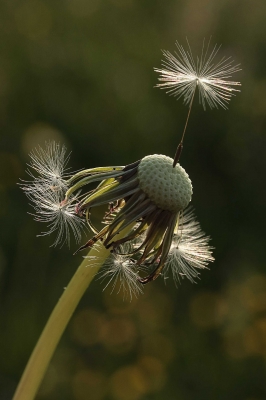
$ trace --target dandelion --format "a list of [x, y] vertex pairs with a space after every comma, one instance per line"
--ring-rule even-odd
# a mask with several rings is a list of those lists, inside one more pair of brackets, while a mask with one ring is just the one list
[[[176, 268], [182, 272], [185, 264], [194, 268], [194, 259], [187, 257], [180, 253], [185, 243], [193, 242], [191, 235], [197, 231], [194, 225], [186, 235], [186, 230], [191, 226], [192, 222], [186, 223], [187, 217], [183, 217], [183, 212], [191, 200], [192, 192], [192, 184], [185, 170], [178, 164], [173, 168], [171, 158], [163, 155], [151, 155], [125, 167], [121, 166], [104, 167], [82, 170], [73, 174], [65, 174], [66, 163], [65, 158], [67, 153], [54, 144], [47, 144], [46, 149], [40, 149], [31, 155], [32, 160], [31, 167], [40, 174], [34, 177], [33, 182], [23, 182], [22, 187], [34, 207], [34, 219], [48, 225], [47, 231], [43, 235], [57, 234], [54, 245], [70, 241], [70, 233], [72, 232], [77, 242], [81, 240], [84, 227], [89, 226], [94, 234], [78, 251], [92, 247], [101, 242], [105, 248], [112, 252], [101, 273], [101, 278], [108, 279], [107, 286], [111, 284], [124, 292], [128, 291], [130, 296], [141, 293], [139, 283], [145, 284], [155, 279], [163, 273], [164, 267], [169, 271], [169, 266], [175, 264], [183, 266]], [[91, 219], [91, 213], [94, 208], [104, 204], [108, 207], [103, 219], [104, 226], [98, 231], [92, 224]], [[203, 262], [207, 264], [210, 260], [208, 253], [202, 253], [205, 258]], [[127, 228], [128, 232], [118, 239], [118, 234]], [[95, 189], [91, 189], [90, 184], [100, 182]], [[56, 163], [55, 158], [59, 153], [61, 162]], [[143, 276], [145, 270], [149, 271], [148, 276]], [[179, 241], [178, 251], [175, 250]], [[177, 273], [173, 272], [174, 278]]]
[[[65, 148], [54, 143], [48, 144], [44, 150], [39, 148], [32, 153], [29, 173], [32, 178], [31, 182], [23, 182], [21, 186], [35, 209], [34, 218], [48, 225], [47, 235], [57, 231], [56, 244], [69, 240], [71, 230], [78, 242], [81, 238], [82, 229], [87, 225], [94, 234], [78, 251], [89, 248], [89, 252], [75, 273], [52, 313], [27, 365], [15, 394], [14, 400], [33, 400], [46, 369], [61, 336], [79, 301], [97, 272], [102, 267], [99, 277], [107, 282], [105, 287], [110, 286], [115, 290], [126, 292], [132, 297], [142, 292], [142, 285], [154, 280], [160, 276], [167, 278], [171, 272], [176, 283], [184, 276], [193, 282], [198, 276], [199, 270], [206, 268], [213, 259], [208, 237], [202, 232], [198, 223], [190, 212], [184, 212], [192, 198], [192, 183], [184, 168], [178, 163], [183, 145], [184, 136], [196, 89], [198, 86], [200, 100], [204, 107], [208, 104], [211, 108], [219, 106], [225, 107], [239, 84], [228, 80], [239, 68], [233, 65], [230, 59], [223, 59], [214, 66], [213, 61], [219, 49], [215, 46], [208, 57], [209, 44], [205, 53], [203, 46], [201, 57], [195, 63], [190, 48], [187, 53], [177, 42], [177, 58], [168, 52], [163, 52], [166, 58], [163, 69], [155, 69], [160, 75], [158, 86], [166, 89], [177, 97], [184, 97], [185, 103], [189, 104], [189, 111], [182, 137], [174, 158], [159, 154], [150, 155], [126, 166], [116, 166], [87, 169], [71, 174], [66, 169], [68, 159]], [[90, 219], [92, 209], [105, 204], [108, 209], [103, 217], [103, 226], [99, 230], [94, 227]], [[89, 186], [98, 182], [98, 186], [94, 189]]]
[[240, 64], [235, 65], [231, 57], [223, 57], [216, 64], [214, 61], [221, 46], [215, 45], [213, 49], [209, 52], [210, 40], [205, 50], [205, 41], [203, 44], [201, 56], [194, 59], [190, 46], [188, 42], [188, 50], [186, 51], [182, 45], [176, 42], [177, 50], [174, 55], [167, 50], [163, 50], [163, 54], [165, 58], [162, 62], [162, 69], [154, 68], [155, 71], [159, 73], [159, 82], [156, 86], [163, 89], [166, 89], [169, 94], [177, 97], [177, 99], [183, 98], [185, 104], [189, 105], [189, 109], [181, 140], [177, 148], [174, 160], [173, 166], [177, 163], [180, 157], [183, 146], [183, 142], [196, 90], [198, 87], [199, 93], [199, 101], [206, 110], [206, 104], [211, 108], [217, 108], [220, 106], [225, 109], [234, 94], [240, 90], [234, 87], [240, 87], [240, 82], [232, 81], [230, 79], [234, 73], [240, 71]]
[[[139, 256], [135, 262], [136, 267], [148, 265], [154, 265], [154, 269], [148, 276], [138, 279], [143, 284], [156, 279], [160, 274], [164, 266], [171, 244], [173, 234], [179, 219], [180, 214], [190, 202], [192, 194], [192, 184], [186, 172], [179, 164], [172, 168], [173, 161], [170, 157], [155, 154], [145, 157], [141, 160], [124, 167], [105, 167], [81, 171], [71, 177], [68, 182], [70, 186], [66, 193], [65, 202], [77, 191], [83, 189], [92, 182], [101, 181], [97, 188], [84, 193], [80, 195], [80, 201], [77, 205], [76, 212], [81, 218], [85, 218], [95, 234], [85, 245], [81, 246], [79, 250], [91, 247], [100, 240], [106, 248], [116, 252], [122, 244], [133, 242], [138, 237], [144, 238], [137, 249], [132, 250], [128, 256]], [[99, 232], [92, 225], [90, 219], [91, 208], [108, 203], [111, 210], [104, 219], [105, 225]], [[120, 239], [116, 239], [117, 234], [131, 225], [133, 225], [129, 232]]]

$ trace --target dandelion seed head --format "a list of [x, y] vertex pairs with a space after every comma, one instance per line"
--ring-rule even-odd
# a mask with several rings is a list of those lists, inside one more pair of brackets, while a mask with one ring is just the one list
[[[173, 165], [173, 159], [163, 155], [151, 155], [124, 167], [104, 167], [82, 170], [73, 174], [66, 174], [66, 151], [54, 144], [48, 144], [46, 149], [32, 153], [31, 172], [32, 181], [24, 182], [20, 185], [28, 197], [34, 209], [33, 215], [36, 220], [46, 224], [47, 230], [42, 235], [56, 234], [54, 245], [65, 242], [69, 243], [71, 232], [79, 242], [84, 227], [90, 227], [94, 234], [79, 250], [94, 246], [97, 248], [99, 242], [111, 253], [100, 272], [99, 277], [107, 282], [105, 287], [111, 287], [113, 291], [121, 292], [131, 298], [141, 293], [143, 285], [157, 278], [161, 273], [166, 277], [170, 270], [177, 282], [183, 275], [192, 280], [198, 276], [198, 270], [206, 267], [208, 263], [213, 260], [207, 238], [201, 231], [198, 224], [192, 215], [183, 211], [191, 199], [192, 191], [192, 184], [186, 172], [179, 164]], [[91, 209], [104, 204], [109, 207], [103, 218], [104, 227], [98, 230], [92, 225], [90, 218]], [[100, 182], [95, 189], [85, 189], [93, 182]], [[97, 264], [95, 258], [89, 260], [92, 266]], [[117, 235], [125, 231], [125, 235]], [[144, 272], [149, 274], [143, 277]]]
[[240, 71], [240, 64], [235, 65], [232, 57], [222, 57], [219, 62], [214, 62], [220, 47], [215, 45], [213, 49], [209, 50], [210, 44], [210, 40], [208, 45], [203, 44], [201, 56], [194, 59], [190, 46], [188, 42], [188, 51], [177, 41], [176, 46], [177, 50], [174, 55], [167, 50], [163, 50], [164, 59], [162, 62], [162, 68], [154, 68], [155, 71], [159, 73], [159, 83], [155, 86], [166, 90], [169, 94], [174, 96], [178, 99], [183, 98], [185, 104], [189, 104], [194, 95], [196, 88], [198, 88], [199, 94], [199, 101], [205, 110], [207, 105], [211, 108], [217, 108], [220, 106], [226, 110], [228, 103], [236, 92], [240, 91], [237, 87], [241, 86], [240, 82], [229, 80], [234, 73]]
[[191, 200], [192, 192], [192, 184], [186, 171], [178, 164], [173, 168], [173, 159], [163, 155], [158, 155], [154, 154], [143, 158], [140, 163], [138, 172], [139, 184], [141, 188], [156, 205], [162, 209], [174, 212], [178, 212], [186, 207]]
[[[174, 230], [180, 213], [189, 202], [192, 194], [192, 184], [186, 172], [179, 164], [173, 167], [173, 159], [163, 155], [154, 154], [146, 157], [124, 167], [104, 167], [81, 171], [71, 178], [71, 182], [76, 182], [67, 191], [66, 198], [92, 182], [101, 181], [97, 188], [84, 194], [77, 208], [77, 212], [82, 218], [86, 218], [95, 235], [78, 249], [81, 250], [94, 245], [97, 241], [102, 240], [103, 245], [117, 256], [118, 252], [122, 256], [119, 246], [128, 243], [133, 243], [133, 250], [128, 254], [131, 266], [133, 256], [137, 268], [143, 269], [152, 265], [157, 266], [146, 276], [137, 278], [141, 284], [145, 284], [158, 278], [164, 265], [171, 243]], [[109, 212], [105, 213], [104, 220], [105, 226], [99, 231], [91, 225], [90, 216], [93, 208], [108, 203]], [[127, 227], [131, 228], [125, 235], [118, 239], [117, 235]], [[119, 259], [120, 264], [127, 266], [122, 259]], [[136, 272], [134, 266], [130, 271]], [[129, 270], [125, 268], [120, 273]]]

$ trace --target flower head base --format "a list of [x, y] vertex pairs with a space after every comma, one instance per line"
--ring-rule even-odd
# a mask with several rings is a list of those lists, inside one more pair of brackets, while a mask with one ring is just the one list
[[[48, 234], [58, 229], [58, 233], [55, 243], [68, 240], [71, 229], [79, 241], [82, 229], [87, 224], [95, 234], [79, 250], [94, 246], [100, 240], [105, 247], [111, 251], [111, 256], [100, 274], [104, 278], [108, 278], [110, 284], [124, 291], [127, 289], [130, 295], [141, 292], [139, 284], [144, 284], [156, 279], [163, 272], [165, 265], [168, 272], [174, 263], [173, 252], [173, 244], [182, 256], [174, 258], [180, 266], [176, 269], [185, 272], [184, 264], [188, 270], [187, 275], [196, 268], [200, 268], [212, 259], [209, 254], [208, 239], [203, 240], [202, 248], [206, 249], [197, 256], [196, 246], [194, 257], [186, 257], [188, 246], [184, 247], [184, 243], [195, 240], [190, 236], [196, 232], [188, 229], [184, 223], [183, 212], [191, 200], [192, 192], [192, 184], [185, 170], [178, 163], [173, 169], [173, 160], [167, 156], [155, 154], [145, 157], [141, 160], [125, 166], [104, 167], [82, 170], [72, 175], [68, 174], [67, 180], [62, 169], [57, 177], [57, 185], [51, 183], [50, 176], [53, 176], [52, 157], [47, 159], [47, 168], [42, 168], [42, 173], [34, 166], [39, 165], [36, 153], [31, 167], [39, 172], [39, 177], [31, 174], [34, 178], [33, 182], [23, 182], [22, 187], [33, 204], [35, 209], [35, 219], [48, 223]], [[90, 217], [92, 209], [104, 204], [108, 205], [108, 209], [103, 218], [104, 226], [99, 231], [92, 225]], [[127, 232], [119, 240], [116, 236], [127, 228]], [[98, 186], [94, 189], [89, 188], [90, 184], [99, 182]], [[48, 154], [51, 149], [42, 152], [38, 154]], [[143, 277], [143, 271], [149, 271], [148, 275]], [[177, 247], [177, 239], [181, 243]], [[201, 249], [197, 241], [197, 247]], [[182, 246], [184, 250], [180, 253]]]
[[186, 208], [191, 199], [192, 193], [192, 187], [190, 179], [184, 169], [178, 164], [173, 169], [173, 160], [169, 157], [162, 155], [145, 156], [141, 161], [138, 170], [139, 186], [146, 194], [159, 208], [173, 212], [178, 212]]
[[[66, 200], [75, 191], [92, 181], [101, 180], [101, 184], [80, 202], [77, 208], [78, 215], [86, 217], [90, 225], [89, 214], [91, 208], [107, 203], [117, 203], [114, 209], [115, 214], [105, 227], [84, 245], [80, 250], [91, 246], [99, 240], [103, 240], [103, 244], [114, 251], [120, 246], [135, 239], [145, 231], [145, 238], [139, 247], [131, 253], [136, 255], [142, 250], [141, 254], [136, 261], [136, 265], [153, 264], [159, 259], [159, 263], [151, 274], [145, 278], [140, 278], [141, 283], [146, 283], [157, 278], [163, 268], [171, 243], [174, 230], [178, 221], [179, 213], [189, 204], [192, 193], [192, 187], [190, 179], [184, 170], [179, 164], [173, 169], [172, 165], [173, 159], [162, 155], [153, 155], [146, 157], [142, 160], [121, 169], [111, 167], [109, 172], [99, 173], [89, 170], [88, 177], [84, 176], [66, 192]], [[116, 240], [116, 235], [131, 224], [137, 224], [139, 220], [138, 228], [134, 228], [122, 239]], [[74, 181], [77, 177], [70, 178]]]

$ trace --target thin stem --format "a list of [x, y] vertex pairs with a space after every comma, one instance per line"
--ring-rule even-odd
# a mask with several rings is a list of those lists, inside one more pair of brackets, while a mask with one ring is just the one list
[[191, 101], [190, 101], [188, 113], [186, 121], [183, 132], [180, 143], [179, 144], [176, 151], [173, 163], [173, 167], [175, 167], [178, 162], [181, 155], [181, 154], [183, 147], [183, 143], [186, 130], [191, 111], [194, 98], [195, 93], [197, 86], [195, 86], [195, 89], [192, 95]]
[[[84, 259], [75, 273], [71, 280], [55, 307], [38, 341], [25, 369], [13, 398], [13, 400], [33, 400], [38, 390], [40, 384], [60, 339], [81, 298], [99, 269], [111, 252], [105, 248], [101, 242], [100, 242], [96, 249], [95, 245], [88, 254], [92, 261], [90, 266], [88, 259]], [[118, 237], [123, 235], [132, 228], [132, 225], [118, 235]]]

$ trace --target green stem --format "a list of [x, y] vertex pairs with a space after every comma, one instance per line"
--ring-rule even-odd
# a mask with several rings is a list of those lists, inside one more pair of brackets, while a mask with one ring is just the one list
[[[84, 259], [75, 273], [67, 287], [56, 305], [38, 341], [25, 369], [13, 398], [13, 400], [33, 400], [38, 390], [40, 384], [60, 339], [81, 298], [96, 274], [110, 253], [100, 242], [97, 247], [93, 247], [87, 255], [92, 259], [90, 266], [88, 259]], [[124, 236], [126, 231], [123, 231], [119, 236]], [[126, 230], [130, 230], [132, 226]]]

